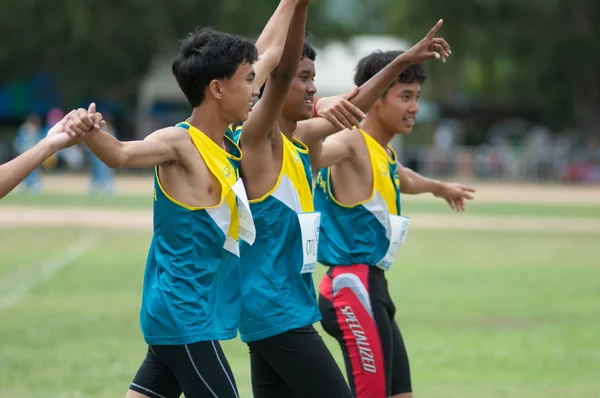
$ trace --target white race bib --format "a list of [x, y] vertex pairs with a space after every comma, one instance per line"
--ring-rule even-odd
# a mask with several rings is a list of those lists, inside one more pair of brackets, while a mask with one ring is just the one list
[[301, 273], [313, 273], [316, 265], [320, 225], [320, 218], [321, 214], [318, 212], [314, 212], [310, 213], [302, 213], [298, 214], [298, 217], [300, 225], [302, 238], [303, 262]]
[[391, 215], [389, 216], [391, 228], [390, 244], [384, 258], [377, 263], [376, 266], [384, 270], [388, 271], [391, 267], [399, 251], [405, 242], [407, 235], [410, 218], [403, 216]]
[[231, 188], [236, 195], [237, 196], [239, 220], [239, 238], [251, 245], [254, 243], [256, 236], [256, 231], [252, 216], [248, 199], [242, 179], [240, 177]]

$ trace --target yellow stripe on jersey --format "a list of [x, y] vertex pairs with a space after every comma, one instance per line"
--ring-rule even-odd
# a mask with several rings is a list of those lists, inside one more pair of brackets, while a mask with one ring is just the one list
[[[274, 193], [280, 185], [283, 179], [286, 178], [290, 181], [298, 198], [302, 212], [310, 212], [314, 211], [312, 195], [309, 183], [307, 179], [302, 160], [297, 152], [308, 154], [308, 147], [303, 143], [294, 137], [297, 146], [282, 133], [283, 142], [282, 165], [276, 182], [272, 189], [260, 198], [251, 200], [250, 203], [258, 203], [263, 201]], [[293, 198], [289, 198], [283, 197], [283, 201], [293, 201]]]
[[[239, 161], [241, 158], [234, 156], [223, 149], [198, 129], [186, 122], [191, 139], [211, 173], [216, 177], [221, 186], [221, 197], [219, 203], [213, 206], [199, 207], [190, 206], [178, 201], [169, 195], [161, 184], [158, 172], [158, 167], [154, 168], [158, 184], [165, 197], [175, 204], [188, 210], [192, 211], [218, 209], [225, 203], [229, 210], [229, 214], [230, 218], [228, 235], [237, 240], [238, 234], [239, 220], [237, 206], [237, 199], [235, 193], [231, 190], [231, 186], [237, 181], [237, 173], [229, 160]], [[238, 145], [225, 135], [225, 139], [229, 140], [231, 145], [237, 146]]]

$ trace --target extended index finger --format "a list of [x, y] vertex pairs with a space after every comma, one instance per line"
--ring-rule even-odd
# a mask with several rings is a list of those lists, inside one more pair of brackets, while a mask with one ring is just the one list
[[443, 24], [443, 19], [440, 19], [436, 24], [429, 32], [427, 36], [428, 38], [432, 38], [435, 37], [436, 34]]

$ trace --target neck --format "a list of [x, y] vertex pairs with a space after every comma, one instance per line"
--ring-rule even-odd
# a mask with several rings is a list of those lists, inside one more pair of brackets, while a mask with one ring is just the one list
[[368, 134], [385, 149], [393, 138], [395, 134], [393, 131], [389, 131], [381, 122], [376, 116], [371, 114], [367, 114], [367, 117], [362, 121], [361, 128]]
[[281, 114], [280, 115], [277, 121], [277, 122], [281, 131], [290, 141], [293, 140], [294, 131], [296, 130], [297, 126], [297, 122], [287, 118]]
[[216, 143], [222, 147], [224, 146], [224, 135], [230, 123], [226, 119], [221, 116], [219, 110], [215, 107], [208, 104], [204, 104], [195, 108], [194, 108], [191, 116], [189, 119], [189, 124], [190, 124], [199, 130]]

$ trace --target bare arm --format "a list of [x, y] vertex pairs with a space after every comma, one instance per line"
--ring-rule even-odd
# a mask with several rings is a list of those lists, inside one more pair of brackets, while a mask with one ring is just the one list
[[296, 72], [303, 46], [307, 11], [309, 0], [298, 0], [288, 31], [284, 51], [280, 63], [270, 76], [261, 99], [251, 113], [248, 120], [244, 123], [241, 138], [242, 146], [250, 146], [262, 143], [268, 138], [275, 122], [283, 107], [284, 100]]
[[5, 164], [0, 165], [0, 199], [10, 192], [30, 174], [55, 152], [51, 147], [47, 141], [43, 140], [36, 145], [19, 156]]
[[415, 195], [425, 193], [437, 193], [443, 189], [443, 182], [436, 180], [427, 178], [417, 173], [410, 169], [406, 168], [399, 164], [398, 167], [400, 182], [400, 189], [401, 193]]
[[186, 137], [179, 128], [173, 127], [169, 127], [152, 133], [143, 140], [124, 142], [120, 141], [111, 135], [100, 130], [91, 133], [85, 136], [83, 141], [94, 154], [97, 157], [108, 166], [112, 168], [139, 168], [150, 167], [163, 164], [172, 161], [179, 161], [179, 152], [176, 150]]
[[465, 201], [475, 199], [473, 194], [476, 190], [473, 187], [461, 184], [444, 182], [427, 178], [413, 171], [398, 164], [399, 177], [400, 181], [400, 189], [402, 193], [409, 194], [413, 194], [432, 193], [434, 196], [445, 199], [452, 209], [458, 211], [465, 211]]
[[[16, 158], [7, 163], [0, 166], [0, 199], [10, 192], [47, 159], [60, 149], [66, 148], [76, 144], [87, 130], [77, 132], [71, 131], [67, 133], [65, 125], [76, 112], [72, 111], [63, 117], [63, 119], [50, 129], [46, 137], [37, 144]], [[97, 120], [96, 117], [89, 119], [90, 127], [94, 126], [99, 127], [100, 113]], [[86, 115], [86, 111], [82, 110], [79, 115]], [[95, 112], [95, 105], [89, 109]]]
[[[352, 144], [354, 141], [356, 136], [354, 130], [344, 130], [327, 138], [324, 142], [320, 142], [310, 148], [312, 169], [317, 170], [321, 168], [326, 168], [341, 162], [351, 156], [354, 152]], [[315, 155], [313, 159], [313, 150], [315, 150]]]
[[[406, 68], [411, 64], [423, 62], [429, 59], [442, 59], [444, 63], [450, 52], [449, 46], [443, 38], [436, 38], [435, 34], [442, 24], [441, 19], [420, 42], [400, 55], [378, 73], [358, 88], [359, 92], [348, 101], [366, 114], [375, 103]], [[339, 131], [339, 126], [334, 124], [323, 118], [315, 118], [298, 123], [298, 127], [295, 133], [300, 139], [308, 145], [313, 142], [324, 138]]]
[[281, 0], [277, 8], [271, 17], [257, 40], [256, 44], [259, 54], [259, 58], [254, 65], [256, 75], [255, 79], [258, 87], [262, 87], [270, 73], [276, 68], [281, 58], [284, 49], [287, 32], [295, 8], [296, 0]]

